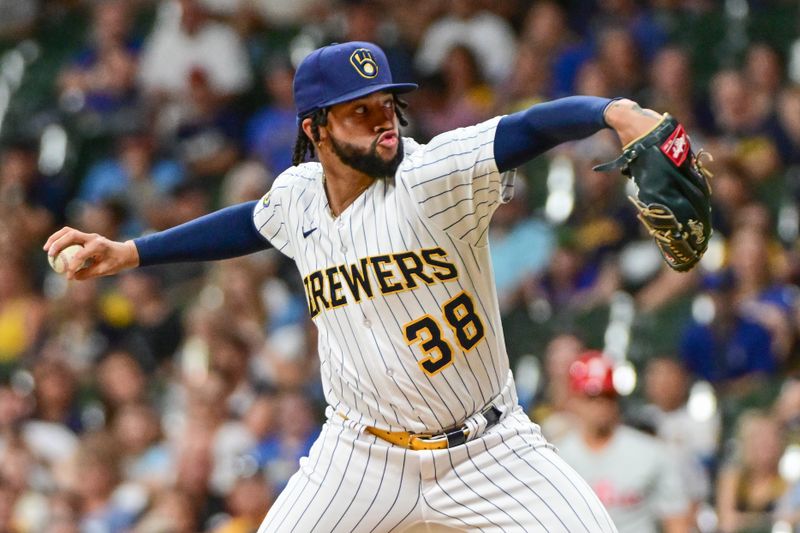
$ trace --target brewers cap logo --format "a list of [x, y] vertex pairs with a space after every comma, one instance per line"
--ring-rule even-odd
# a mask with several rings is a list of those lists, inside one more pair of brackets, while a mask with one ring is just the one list
[[359, 48], [352, 53], [350, 57], [350, 62], [356, 70], [362, 77], [370, 79], [375, 78], [378, 74], [378, 66], [374, 59], [371, 50], [364, 48]]

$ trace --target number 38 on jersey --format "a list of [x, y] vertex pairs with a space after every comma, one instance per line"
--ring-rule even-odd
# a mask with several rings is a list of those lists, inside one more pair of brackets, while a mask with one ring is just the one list
[[442, 314], [439, 318], [427, 314], [408, 323], [403, 326], [403, 331], [407, 344], [418, 347], [425, 357], [417, 361], [423, 371], [430, 375], [435, 374], [447, 367], [453, 362], [453, 345], [446, 338], [448, 329], [452, 331], [452, 335], [459, 347], [465, 352], [472, 350], [485, 336], [484, 325], [480, 317], [475, 311], [474, 304], [469, 294], [465, 292], [461, 292], [442, 305]]

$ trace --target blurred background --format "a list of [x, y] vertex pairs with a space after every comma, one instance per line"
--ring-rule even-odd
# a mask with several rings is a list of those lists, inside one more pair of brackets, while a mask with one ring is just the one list
[[691, 132], [693, 145], [712, 152], [714, 235], [700, 268], [682, 276], [666, 269], [626, 199], [631, 189], [619, 175], [594, 173], [590, 167], [617, 155], [619, 143], [608, 131], [558, 148], [520, 169], [515, 199], [496, 211], [490, 237], [508, 349], [523, 405], [554, 441], [578, 429], [581, 419], [566, 371], [584, 349], [601, 349], [612, 359], [621, 420], [676, 451], [693, 529], [705, 532], [800, 531], [800, 206], [800, 4], [795, 0], [567, 0], [0, 0], [0, 362], [0, 532], [199, 532], [238, 533], [253, 532], [316, 436], [324, 413], [313, 324], [309, 321], [301, 282], [290, 261], [273, 251], [224, 262], [140, 269], [109, 279], [69, 283], [49, 269], [41, 247], [49, 233], [65, 224], [120, 240], [167, 228], [230, 204], [259, 198], [291, 161], [296, 129], [291, 87], [294, 66], [312, 49], [332, 41], [368, 40], [384, 47], [397, 81], [417, 81], [421, 89], [409, 95], [409, 134], [424, 142], [438, 133], [569, 94], [630, 97], [649, 108], [674, 114]]

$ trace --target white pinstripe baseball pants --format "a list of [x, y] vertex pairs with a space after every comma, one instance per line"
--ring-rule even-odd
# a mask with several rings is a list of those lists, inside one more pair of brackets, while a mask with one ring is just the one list
[[258, 533], [398, 532], [453, 531], [587, 533], [617, 532], [603, 506], [583, 479], [561, 460], [541, 435], [539, 428], [518, 407], [487, 432], [464, 445], [445, 450], [413, 451], [394, 446], [354, 427], [336, 416], [329, 418], [308, 457], [301, 459], [300, 466], [263, 521]]

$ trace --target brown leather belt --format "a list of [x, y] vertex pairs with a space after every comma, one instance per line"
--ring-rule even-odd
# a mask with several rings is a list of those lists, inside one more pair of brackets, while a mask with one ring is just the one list
[[[446, 430], [438, 434], [423, 434], [400, 431], [394, 432], [368, 426], [366, 431], [392, 444], [413, 450], [436, 450], [450, 448], [464, 444], [467, 440], [470, 430], [463, 424], [461, 427]], [[502, 416], [502, 411], [493, 405], [489, 405], [480, 412], [487, 421], [486, 429], [496, 424]]]

